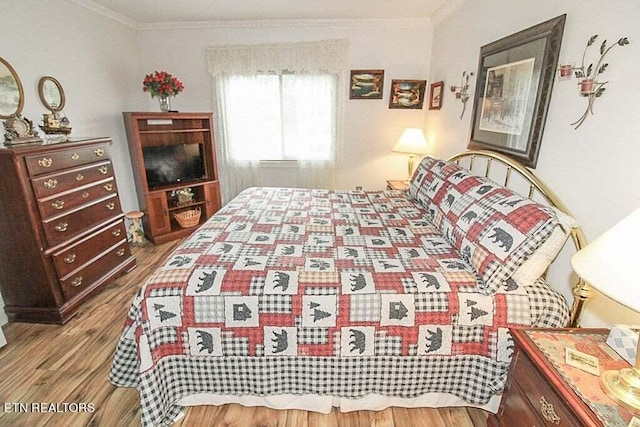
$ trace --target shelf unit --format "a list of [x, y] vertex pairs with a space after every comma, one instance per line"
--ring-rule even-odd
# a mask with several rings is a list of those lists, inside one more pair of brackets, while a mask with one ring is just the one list
[[[189, 209], [200, 209], [201, 213], [199, 225], [203, 223], [221, 207], [221, 200], [214, 141], [212, 113], [164, 113], [142, 112], [124, 112], [123, 116], [125, 124], [136, 188], [140, 208], [145, 214], [143, 221], [146, 237], [155, 244], [159, 244], [184, 237], [192, 233], [195, 227], [182, 228], [173, 215]], [[159, 185], [151, 185], [145, 165], [145, 148], [186, 145], [197, 144], [203, 157], [203, 173], [200, 178], [181, 182], [175, 182]], [[194, 196], [190, 204], [177, 204], [177, 191], [190, 188]]]

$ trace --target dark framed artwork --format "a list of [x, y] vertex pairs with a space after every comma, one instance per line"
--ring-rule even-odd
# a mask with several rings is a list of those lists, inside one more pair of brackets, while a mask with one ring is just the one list
[[389, 108], [394, 109], [422, 109], [424, 102], [426, 84], [426, 80], [399, 80], [393, 79], [391, 85]]
[[383, 95], [384, 77], [384, 70], [351, 70], [350, 79], [350, 99], [382, 99]]
[[429, 106], [429, 110], [440, 109], [442, 105], [443, 95], [443, 81], [438, 81], [430, 85]]
[[477, 76], [469, 148], [487, 149], [502, 152], [520, 161], [527, 166], [535, 168], [542, 139], [562, 38], [566, 15], [562, 15], [481, 47]]

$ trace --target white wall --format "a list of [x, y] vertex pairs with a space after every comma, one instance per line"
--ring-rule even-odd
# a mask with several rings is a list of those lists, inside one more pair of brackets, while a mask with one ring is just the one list
[[[633, 0], [585, 0], [578, 2], [571, 0], [467, 0], [451, 15], [435, 27], [429, 80], [445, 80], [445, 86], [459, 83], [462, 70], [476, 71], [481, 46], [562, 14], [567, 14], [559, 61], [579, 63], [586, 43], [591, 35], [599, 34], [598, 43], [591, 48], [591, 54], [595, 53], [602, 39], [617, 41], [620, 37], [629, 36], [630, 45], [613, 49], [606, 58], [611, 66], [602, 74], [603, 80], [609, 80], [605, 94], [596, 101], [593, 114], [576, 131], [569, 124], [582, 115], [586, 100], [577, 95], [577, 80], [555, 81], [536, 172], [562, 199], [582, 225], [588, 239], [592, 240], [640, 205], [640, 169], [634, 163], [640, 156], [640, 104], [635, 83], [635, 73], [640, 67], [640, 2]], [[466, 149], [471, 121], [472, 99], [463, 120], [458, 120], [462, 104], [446, 91], [442, 110], [426, 112], [425, 132], [439, 158]], [[619, 323], [640, 323], [640, 316], [598, 294], [589, 304], [582, 324], [586, 326]], [[550, 280], [564, 281], [567, 271], [550, 276]], [[476, 84], [475, 77], [471, 82], [471, 94]], [[640, 292], [640, 285], [628, 292]], [[568, 295], [568, 283], [563, 292]]]
[[[66, 97], [65, 113], [73, 126], [72, 137], [108, 136], [113, 138], [112, 157], [122, 205], [125, 212], [138, 207], [132, 184], [132, 176], [121, 112], [136, 107], [131, 92], [139, 90], [138, 56], [136, 34], [131, 28], [65, 1], [25, 0], [2, 0], [0, 17], [0, 56], [12, 65], [22, 82], [25, 98], [23, 115], [36, 123], [41, 122], [41, 115], [47, 111], [38, 98], [38, 80], [45, 75], [56, 77], [63, 86]], [[6, 321], [5, 313], [0, 309], [0, 325]]]
[[[145, 74], [161, 68], [179, 77], [185, 85], [185, 90], [172, 100], [172, 107], [184, 111], [213, 111], [211, 75], [207, 72], [205, 50], [211, 46], [230, 44], [250, 44], [311, 41], [340, 38], [346, 38], [350, 41], [349, 69], [385, 69], [384, 96], [382, 100], [348, 100], [348, 93], [344, 93], [345, 101], [343, 152], [337, 178], [337, 187], [348, 189], [359, 185], [367, 189], [385, 189], [386, 179], [403, 179], [406, 175], [407, 157], [390, 152], [391, 148], [406, 127], [422, 127], [424, 120], [424, 110], [400, 110], [388, 108], [391, 79], [426, 79], [429, 65], [432, 28], [427, 20], [391, 21], [293, 21], [284, 23], [270, 22], [263, 23], [247, 22], [234, 24], [222, 23], [186, 28], [178, 25], [160, 28], [148, 27], [139, 32], [141, 62]], [[148, 109], [157, 109], [157, 102], [141, 90], [131, 96], [146, 101]]]

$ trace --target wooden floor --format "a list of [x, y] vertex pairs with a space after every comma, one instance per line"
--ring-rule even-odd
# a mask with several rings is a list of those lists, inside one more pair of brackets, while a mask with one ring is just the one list
[[[118, 280], [84, 305], [78, 315], [63, 326], [12, 323], [3, 327], [8, 344], [0, 350], [0, 410], [0, 426], [140, 426], [139, 399], [137, 389], [118, 388], [108, 383], [107, 376], [116, 343], [133, 296], [153, 268], [177, 245], [176, 241], [159, 246], [150, 245], [134, 251], [139, 267]], [[185, 417], [173, 425], [178, 426], [298, 427], [373, 426], [403, 427], [408, 426], [486, 426], [485, 412], [474, 408], [438, 409], [414, 409], [392, 408], [378, 412], [370, 411], [343, 413], [335, 410], [328, 415], [295, 410], [279, 411], [263, 408], [249, 408], [238, 405], [225, 405], [187, 408]], [[81, 404], [87, 410], [81, 411]]]

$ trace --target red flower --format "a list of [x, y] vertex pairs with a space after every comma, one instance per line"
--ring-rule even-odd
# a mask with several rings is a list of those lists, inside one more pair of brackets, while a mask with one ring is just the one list
[[150, 93], [152, 97], [159, 96], [174, 96], [183, 91], [184, 87], [183, 83], [179, 79], [164, 71], [153, 71], [155, 72], [147, 75], [146, 74], [143, 80], [143, 91]]

